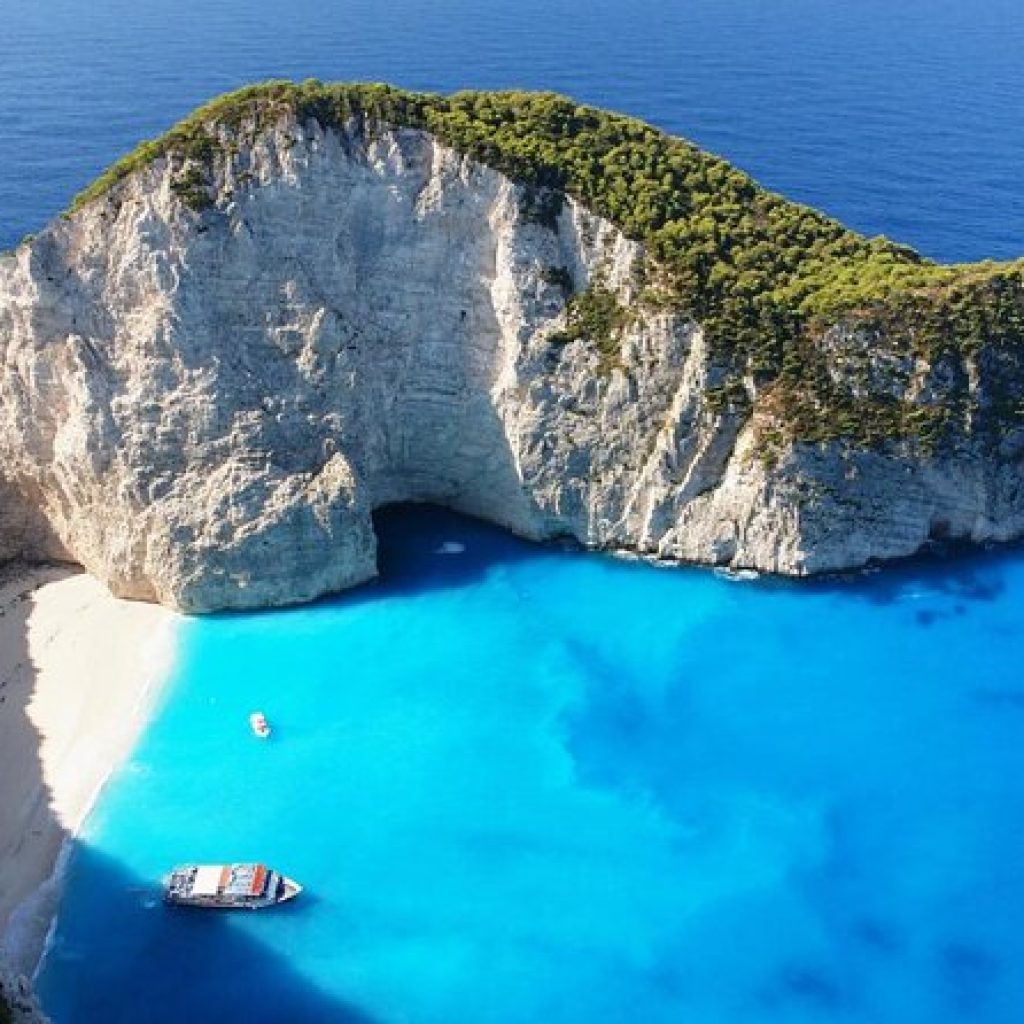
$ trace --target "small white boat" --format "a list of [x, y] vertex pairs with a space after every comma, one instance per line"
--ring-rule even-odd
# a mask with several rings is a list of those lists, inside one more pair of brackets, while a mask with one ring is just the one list
[[242, 863], [221, 865], [185, 865], [175, 868], [164, 880], [164, 901], [173, 905], [223, 909], [259, 909], [282, 903], [297, 896], [303, 889], [300, 885], [278, 872], [256, 863]]
[[257, 711], [251, 714], [249, 718], [250, 725], [253, 732], [257, 737], [263, 739], [268, 738], [271, 734], [271, 730], [264, 713]]
[[466, 549], [463, 543], [455, 541], [445, 541], [436, 549], [434, 553], [440, 555], [455, 555], [464, 553]]

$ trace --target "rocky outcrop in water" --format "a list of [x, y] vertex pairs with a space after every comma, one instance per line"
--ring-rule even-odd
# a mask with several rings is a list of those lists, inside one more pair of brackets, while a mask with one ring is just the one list
[[[372, 510], [394, 502], [435, 502], [490, 520], [533, 539], [569, 536], [588, 546], [789, 574], [820, 573], [910, 554], [936, 536], [1000, 541], [1024, 533], [1023, 432], [1007, 433], [997, 451], [979, 444], [924, 458], [912, 445], [860, 450], [838, 442], [765, 444], [773, 419], [752, 378], [742, 409], [720, 399], [726, 371], [696, 318], [643, 301], [644, 247], [568, 195], [515, 182], [417, 128], [324, 127], [314, 119], [283, 118], [244, 147], [229, 146], [193, 203], [187, 162], [165, 155], [0, 261], [0, 555], [74, 559], [120, 594], [196, 612], [297, 602], [357, 584], [376, 573]], [[567, 328], [567, 298], [595, 294], [624, 312], [609, 337]], [[836, 367], [865, 357], [866, 335], [835, 329], [824, 338]], [[928, 388], [937, 369], [909, 355], [899, 387]], [[987, 372], [980, 362], [970, 386], [984, 393]]]

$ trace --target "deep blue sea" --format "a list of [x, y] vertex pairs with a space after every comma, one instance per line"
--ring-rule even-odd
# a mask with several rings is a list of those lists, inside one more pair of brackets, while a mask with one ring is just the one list
[[[106, 790], [76, 848], [54, 943], [39, 980], [57, 1024], [382, 1022], [392, 1024], [1020, 1024], [1024, 1016], [1024, 552], [944, 558], [826, 583], [736, 582], [703, 570], [668, 570], [531, 545], [443, 512], [402, 510], [381, 516], [383, 581], [304, 610], [192, 620], [183, 629], [177, 666], [150, 728]], [[412, 88], [521, 87], [552, 89], [645, 118], [727, 157], [770, 187], [946, 261], [1024, 255], [1024, 4], [1019, 0], [296, 0], [2, 0], [0, 33], [0, 249], [39, 227], [115, 157], [218, 92], [265, 77], [389, 80]], [[167, 911], [156, 902], [157, 880], [175, 861], [263, 858], [305, 883], [306, 894], [282, 911], [237, 916]], [[245, 720], [259, 706], [276, 727], [269, 743], [255, 742]]]
[[770, 187], [821, 208], [868, 234], [886, 234], [940, 260], [1007, 258], [1024, 254], [1024, 2], [1016, 0], [286, 0], [1, 0], [0, 19], [0, 250], [37, 229], [116, 156], [163, 129], [214, 94], [266, 77], [389, 81], [411, 88], [436, 89], [521, 87], [554, 90], [644, 118], [726, 157]]

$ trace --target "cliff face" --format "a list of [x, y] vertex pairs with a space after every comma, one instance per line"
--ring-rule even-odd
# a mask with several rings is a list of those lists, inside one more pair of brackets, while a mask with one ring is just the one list
[[[1005, 539], [1024, 533], [1023, 436], [1007, 435], [997, 450], [971, 443], [927, 459], [907, 444], [871, 452], [838, 443], [779, 443], [764, 457], [773, 420], [752, 379], [746, 382], [753, 404], [741, 410], [716, 398], [725, 377], [699, 322], [640, 300], [643, 247], [566, 195], [516, 183], [415, 129], [322, 128], [315, 120], [284, 119], [217, 164], [200, 210], [182, 201], [183, 164], [164, 156], [0, 262], [0, 559], [16, 555], [73, 558], [121, 594], [194, 611], [291, 603], [357, 584], [376, 572], [372, 509], [398, 501], [432, 501], [500, 523], [529, 538], [570, 535], [584, 544], [791, 574], [840, 569], [915, 552], [930, 536]], [[596, 290], [627, 312], [609, 338], [567, 328], [567, 297]], [[824, 338], [838, 365], [863, 356], [864, 336], [836, 330]], [[902, 389], [927, 387], [934, 368], [913, 359], [901, 370]], [[983, 371], [969, 385], [984, 391]]]

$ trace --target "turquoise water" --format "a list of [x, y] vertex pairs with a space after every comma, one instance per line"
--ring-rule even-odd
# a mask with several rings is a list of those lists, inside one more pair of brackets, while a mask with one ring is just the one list
[[[295, 611], [206, 619], [186, 625], [180, 663], [161, 712], [93, 815], [74, 861], [63, 916], [42, 979], [42, 992], [59, 1022], [304, 1021], [517, 1022], [851, 1022], [881, 1024], [1020, 1021], [1024, 999], [1024, 790], [1024, 683], [1020, 669], [1024, 552], [940, 560], [830, 583], [735, 582], [702, 570], [670, 570], [530, 545], [448, 513], [420, 509], [381, 517], [384, 581], [344, 597]], [[307, 884], [307, 895], [282, 911], [236, 916], [164, 910], [151, 884], [174, 861], [263, 857]], [[267, 744], [250, 737], [246, 715], [264, 708], [276, 730]], [[465, 546], [459, 554], [437, 553], [450, 541]]]

